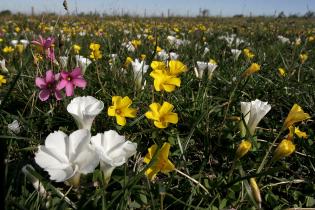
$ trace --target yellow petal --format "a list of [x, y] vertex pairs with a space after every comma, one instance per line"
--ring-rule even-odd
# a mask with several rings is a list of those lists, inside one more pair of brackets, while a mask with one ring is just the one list
[[161, 170], [161, 172], [166, 173], [167, 173], [174, 170], [175, 168], [174, 164], [169, 160], [168, 159], [166, 163]]
[[116, 110], [115, 106], [110, 106], [108, 109], [108, 116], [115, 116], [116, 114]]
[[171, 60], [169, 63], [169, 70], [171, 75], [175, 75], [176, 76], [186, 71], [187, 71], [187, 66], [183, 64], [183, 63], [179, 61]]
[[166, 122], [154, 121], [154, 125], [158, 128], [161, 128], [162, 129], [167, 127], [168, 125], [168, 123]]
[[172, 124], [177, 124], [178, 122], [178, 117], [177, 113], [170, 113], [164, 116], [165, 122], [174, 123]]
[[160, 115], [164, 115], [172, 111], [174, 107], [173, 105], [165, 101], [164, 101], [162, 105], [159, 110]]
[[284, 123], [284, 126], [287, 128], [291, 126], [295, 123], [305, 120], [310, 118], [310, 115], [304, 112], [300, 106], [296, 104], [294, 104], [289, 113]]
[[148, 150], [148, 152], [144, 158], [144, 162], [148, 164], [152, 159], [156, 151], [158, 146], [155, 144], [151, 146]]
[[116, 121], [118, 125], [124, 126], [126, 123], [126, 118], [118, 115], [116, 115]]
[[136, 117], [137, 110], [132, 108], [129, 108], [125, 107], [127, 108], [122, 108], [121, 111], [121, 115], [125, 117], [134, 118]]
[[132, 100], [127, 96], [126, 96], [123, 98], [122, 99], [120, 102], [119, 107], [128, 107], [132, 104]]
[[294, 131], [294, 133], [300, 138], [302, 138], [306, 139], [308, 137], [306, 133], [307, 132], [304, 132], [298, 129], [300, 128], [296, 127]]
[[116, 106], [117, 106], [118, 103], [119, 105], [121, 98], [122, 100], [121, 96], [113, 96], [112, 99], [112, 104]]
[[153, 61], [150, 66], [152, 66], [150, 67], [154, 70], [164, 70], [166, 67], [165, 63], [160, 61]]
[[165, 84], [161, 86], [164, 87], [161, 89], [163, 89], [167, 92], [171, 92], [175, 90], [176, 87], [173, 85], [169, 85]]

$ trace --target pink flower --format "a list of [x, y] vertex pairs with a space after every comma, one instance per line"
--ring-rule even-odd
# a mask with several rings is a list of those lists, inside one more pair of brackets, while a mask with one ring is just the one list
[[83, 77], [81, 70], [78, 66], [77, 68], [73, 69], [72, 72], [68, 72], [62, 71], [61, 74], [61, 79], [57, 86], [58, 91], [59, 90], [62, 90], [64, 87], [66, 90], [66, 95], [68, 96], [72, 96], [74, 93], [74, 89], [77, 87], [85, 88], [87, 83], [86, 82]]
[[41, 101], [45, 101], [49, 99], [50, 95], [54, 94], [57, 100], [61, 100], [62, 98], [62, 96], [59, 90], [57, 90], [56, 86], [59, 79], [59, 74], [54, 74], [52, 70], [47, 70], [46, 73], [45, 77], [36, 77], [35, 83], [37, 87], [38, 87], [42, 90], [39, 93], [39, 98]]
[[54, 62], [55, 59], [54, 49], [53, 47], [54, 41], [55, 41], [53, 37], [49, 37], [46, 39], [45, 39], [40, 35], [38, 40], [36, 40], [32, 41], [32, 43], [42, 48], [40, 49], [45, 52], [47, 58]]

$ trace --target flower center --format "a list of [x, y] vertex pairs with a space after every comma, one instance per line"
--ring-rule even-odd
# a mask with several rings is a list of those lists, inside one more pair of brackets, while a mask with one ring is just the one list
[[122, 113], [120, 109], [116, 109], [115, 112], [118, 116], [119, 115]]
[[67, 78], [68, 81], [71, 81], [71, 77], [69, 75]]

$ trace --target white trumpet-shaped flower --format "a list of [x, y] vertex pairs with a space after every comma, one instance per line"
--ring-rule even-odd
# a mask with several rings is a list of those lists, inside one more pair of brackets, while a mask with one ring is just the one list
[[[266, 114], [270, 111], [271, 107], [268, 103], [269, 102], [264, 102], [257, 99], [255, 101], [247, 102], [241, 102], [241, 111], [244, 116], [244, 120], [248, 129], [250, 135], [254, 135], [255, 131], [256, 128], [258, 124]], [[246, 129], [244, 130], [245, 125], [244, 127], [243, 123], [240, 124], [243, 126], [243, 135], [244, 137], [246, 133]]]
[[132, 156], [136, 153], [137, 144], [129, 141], [126, 141], [124, 136], [119, 135], [116, 131], [110, 130], [103, 133], [99, 133], [91, 138], [91, 142], [94, 147], [96, 152], [99, 156], [100, 160], [100, 167], [104, 174], [104, 179], [107, 184], [109, 182], [112, 173], [115, 168], [122, 165], [127, 162], [128, 158]]
[[6, 69], [5, 59], [1, 60], [0, 59], [0, 63], [1, 69], [2, 71], [8, 73], [9, 72], [7, 68]]
[[238, 60], [239, 57], [242, 51], [238, 49], [231, 49], [231, 52], [233, 56], [235, 61]]
[[104, 107], [104, 103], [101, 101], [91, 96], [84, 96], [82, 97], [77, 97], [71, 100], [70, 104], [68, 104], [67, 109], [67, 110], [74, 118], [80, 130], [81, 129], [86, 129], [90, 130], [93, 122], [96, 116], [102, 111]]
[[77, 65], [78, 66], [81, 68], [81, 71], [83, 75], [84, 75], [87, 68], [92, 62], [91, 60], [82, 56], [78, 55], [75, 56], [75, 57]]
[[138, 62], [140, 61], [137, 59], [134, 60], [136, 61], [132, 61], [132, 65], [134, 77], [135, 84], [137, 89], [140, 89], [141, 87], [142, 78], [144, 73], [146, 73], [149, 67], [149, 65], [145, 65], [145, 61]]
[[212, 59], [208, 62], [197, 61], [197, 68], [195, 68], [195, 71], [196, 77], [201, 79], [202, 78], [205, 71], [207, 68], [208, 74], [208, 79], [210, 80], [212, 77], [214, 70], [218, 67], [217, 63], [213, 60]]
[[74, 132], [69, 135], [69, 136], [61, 131], [56, 131], [48, 135], [45, 141], [45, 145], [41, 145], [35, 155], [35, 162], [46, 171], [49, 173], [51, 180], [58, 182], [62, 182], [67, 180], [74, 185], [78, 185], [80, 178], [80, 174], [85, 174], [93, 172], [99, 162], [98, 155], [94, 151], [90, 142], [91, 137], [90, 132], [86, 129], [82, 129]]

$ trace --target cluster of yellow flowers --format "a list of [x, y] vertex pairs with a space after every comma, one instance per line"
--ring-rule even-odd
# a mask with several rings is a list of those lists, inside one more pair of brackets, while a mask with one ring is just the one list
[[102, 52], [100, 50], [100, 44], [95, 43], [91, 43], [89, 49], [90, 47], [91, 52], [90, 54], [90, 58], [94, 60], [97, 60], [102, 58]]

